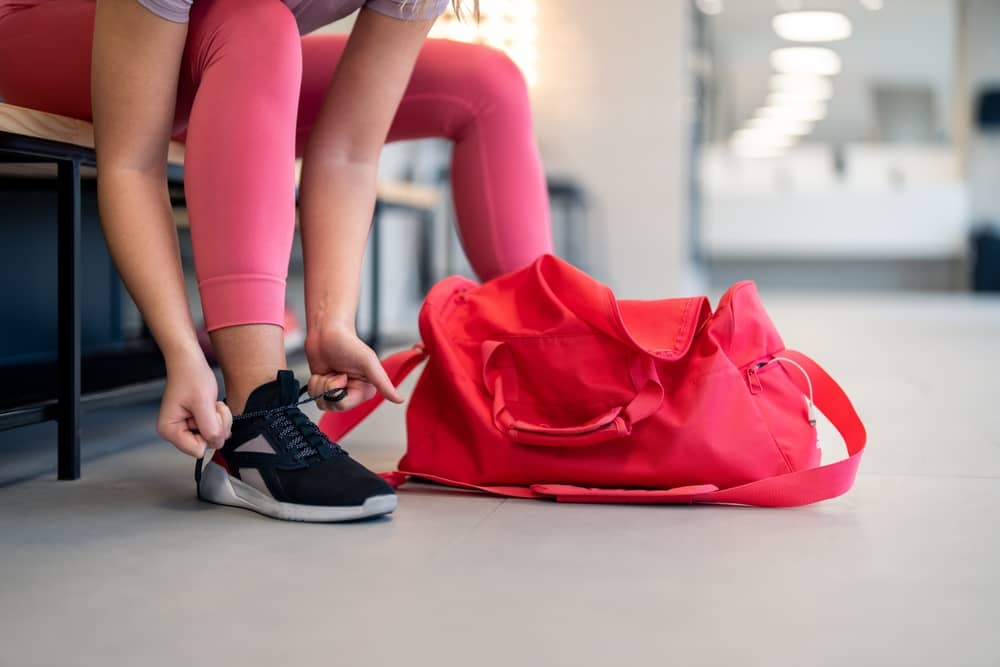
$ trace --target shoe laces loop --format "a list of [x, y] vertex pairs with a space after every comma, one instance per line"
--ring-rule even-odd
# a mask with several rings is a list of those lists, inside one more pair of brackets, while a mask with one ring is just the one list
[[[347, 388], [335, 388], [314, 396], [307, 395], [305, 398], [291, 404], [267, 409], [243, 413], [232, 418], [234, 422], [269, 416], [275, 413], [294, 408], [298, 408], [298, 406], [321, 399], [334, 403], [341, 401], [347, 396]], [[303, 387], [299, 392], [301, 396], [307, 392], [308, 387]]]
[[[311, 458], [320, 457], [324, 460], [331, 458], [335, 453], [346, 453], [338, 444], [331, 442], [299, 408], [303, 404], [323, 399], [333, 403], [343, 400], [347, 394], [346, 388], [335, 388], [314, 396], [308, 395], [303, 399], [288, 405], [244, 413], [233, 418], [233, 422], [264, 417], [276, 432], [280, 441], [288, 446], [289, 452], [297, 462], [302, 462]], [[307, 393], [307, 387], [300, 389], [300, 396]]]

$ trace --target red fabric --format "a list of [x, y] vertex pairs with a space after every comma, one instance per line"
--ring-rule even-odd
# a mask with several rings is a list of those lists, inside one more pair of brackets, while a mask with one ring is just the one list
[[219, 450], [216, 450], [211, 460], [214, 463], [222, 467], [228, 474], [232, 474], [228, 463], [225, 458]]
[[[852, 486], [866, 439], [864, 427], [841, 388], [812, 360], [786, 348], [749, 281], [737, 284], [728, 291], [713, 314], [705, 297], [640, 302], [617, 301], [610, 290], [554, 256], [545, 256], [526, 268], [482, 285], [455, 276], [440, 282], [429, 294], [419, 317], [423, 344], [383, 361], [389, 374], [397, 384], [426, 357], [428, 363], [415, 389], [407, 415], [408, 449], [390, 480], [398, 486], [408, 476], [515, 497], [555, 499], [566, 502], [651, 503], [731, 503], [778, 507], [800, 505], [840, 495]], [[850, 458], [821, 467], [815, 428], [809, 421], [806, 378], [794, 365], [781, 360], [757, 368], [776, 357], [793, 360], [810, 375], [816, 406], [830, 418], [845, 440]], [[337, 440], [380, 404], [378, 397], [349, 412], [325, 414], [319, 426]]]

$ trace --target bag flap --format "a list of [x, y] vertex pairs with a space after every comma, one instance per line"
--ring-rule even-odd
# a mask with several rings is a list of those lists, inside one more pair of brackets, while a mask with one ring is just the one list
[[[544, 333], [570, 319], [574, 319], [615, 339], [627, 346], [657, 359], [674, 361], [686, 356], [695, 335], [712, 314], [707, 297], [678, 298], [655, 300], [617, 300], [611, 289], [568, 263], [552, 255], [543, 255], [526, 267], [479, 285], [464, 277], [452, 276], [437, 283], [426, 297], [420, 316], [421, 337], [429, 346], [436, 339], [431, 322], [445, 322], [461, 303], [469, 303], [458, 327], [469, 340], [503, 339], [506, 333], [521, 335], [527, 332]], [[448, 335], [454, 335], [456, 327], [448, 324]]]
[[686, 355], [698, 330], [711, 315], [711, 308], [706, 296], [655, 300], [617, 300], [612, 290], [566, 262], [552, 255], [547, 255], [538, 259], [533, 266], [541, 283], [567, 308], [590, 325], [656, 358], [667, 361], [674, 361]]

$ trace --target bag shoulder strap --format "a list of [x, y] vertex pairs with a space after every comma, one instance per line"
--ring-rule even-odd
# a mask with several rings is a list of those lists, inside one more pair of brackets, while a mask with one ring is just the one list
[[[385, 399], [379, 392], [374, 397], [347, 411], [328, 411], [324, 413], [319, 422], [319, 428], [330, 440], [337, 441], [346, 435], [378, 408]], [[428, 355], [422, 343], [418, 343], [411, 348], [394, 354], [382, 360], [382, 365], [394, 386], [399, 386]]]

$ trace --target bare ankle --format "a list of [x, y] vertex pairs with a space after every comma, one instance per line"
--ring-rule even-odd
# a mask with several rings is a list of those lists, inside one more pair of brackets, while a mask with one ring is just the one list
[[211, 332], [214, 349], [223, 371], [226, 391], [226, 402], [234, 416], [243, 413], [250, 394], [261, 385], [275, 380], [278, 371], [287, 367], [284, 349], [283, 329], [275, 325], [257, 324], [228, 327]]

